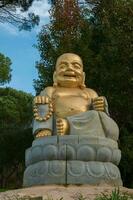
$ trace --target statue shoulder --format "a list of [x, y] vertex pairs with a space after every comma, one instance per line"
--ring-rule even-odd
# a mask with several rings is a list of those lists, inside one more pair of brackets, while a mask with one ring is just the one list
[[52, 98], [53, 93], [55, 90], [55, 88], [51, 86], [48, 87], [46, 87], [42, 92], [41, 90], [40, 96], [47, 96], [51, 98]]
[[85, 90], [90, 98], [93, 99], [97, 97], [98, 97], [98, 95], [93, 89], [89, 88], [85, 88]]

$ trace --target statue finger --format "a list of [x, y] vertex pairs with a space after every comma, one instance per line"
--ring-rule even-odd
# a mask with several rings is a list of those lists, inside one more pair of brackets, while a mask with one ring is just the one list
[[96, 107], [104, 107], [104, 103], [94, 103], [93, 106]]
[[63, 124], [61, 123], [59, 123], [55, 124], [59, 127], [57, 128], [63, 128]]
[[98, 101], [94, 101], [93, 104], [104, 104], [104, 101], [100, 101], [102, 100]]
[[101, 100], [104, 101], [104, 97], [102, 96], [99, 97], [95, 98], [94, 97], [93, 101]]
[[100, 111], [104, 111], [104, 108], [102, 107], [96, 107], [95, 110]]
[[97, 111], [104, 111], [104, 109], [102, 108], [98, 108]]
[[96, 99], [103, 100], [106, 98], [102, 96], [101, 96]]
[[57, 133], [59, 134], [63, 134], [63, 130], [58, 130]]
[[58, 118], [57, 121], [57, 123], [62, 123], [62, 119], [60, 118]]
[[104, 103], [104, 99], [94, 99], [93, 103], [98, 103], [96, 102], [103, 103]]
[[45, 96], [42, 96], [41, 99], [41, 103], [44, 104], [45, 104]]
[[49, 102], [49, 98], [47, 97], [45, 97], [45, 103], [48, 104]]
[[37, 100], [37, 104], [41, 104], [41, 96], [37, 96], [36, 98]]
[[100, 104], [98, 105], [94, 105], [95, 108], [104, 108], [104, 105]]

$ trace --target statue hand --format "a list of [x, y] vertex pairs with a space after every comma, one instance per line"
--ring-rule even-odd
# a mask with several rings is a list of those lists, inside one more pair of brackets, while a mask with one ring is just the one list
[[35, 137], [38, 138], [47, 136], [51, 136], [52, 134], [51, 130], [49, 129], [46, 129], [39, 131], [36, 135]]
[[[47, 121], [52, 116], [53, 112], [53, 106], [52, 102], [50, 98], [46, 96], [36, 96], [34, 99], [33, 103], [33, 107], [34, 117], [37, 121]], [[45, 105], [43, 104], [48, 104], [48, 111], [44, 110], [47, 111], [43, 113], [47, 115], [42, 116], [42, 114], [40, 114], [39, 107], [41, 105]], [[42, 107], [41, 110], [43, 110]]]
[[49, 102], [49, 98], [45, 96], [36, 96], [34, 99], [34, 104], [45, 104]]
[[105, 100], [103, 96], [99, 96], [101, 97], [98, 97], [94, 99], [93, 100], [92, 105], [94, 109], [94, 110], [99, 111], [104, 111], [105, 109]]
[[57, 134], [60, 135], [66, 135], [68, 131], [69, 127], [68, 123], [66, 119], [58, 118], [56, 122]]

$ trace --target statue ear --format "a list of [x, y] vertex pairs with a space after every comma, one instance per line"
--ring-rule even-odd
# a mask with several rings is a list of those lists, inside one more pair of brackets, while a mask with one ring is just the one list
[[57, 71], [54, 71], [53, 76], [53, 86], [56, 87], [57, 87], [58, 83], [57, 85], [56, 72]]
[[81, 90], [82, 89], [86, 88], [85, 81], [85, 72], [83, 72], [83, 77], [82, 82], [80, 88], [81, 86]]

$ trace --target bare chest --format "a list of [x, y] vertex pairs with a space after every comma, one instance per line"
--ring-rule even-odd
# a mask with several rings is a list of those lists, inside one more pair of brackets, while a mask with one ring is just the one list
[[66, 89], [59, 89], [55, 91], [53, 95], [53, 99], [54, 109], [56, 116], [61, 117], [65, 117], [74, 115], [79, 113], [84, 112], [88, 110], [89, 106], [91, 103], [91, 99], [89, 98], [87, 93], [79, 89], [68, 89], [64, 88]]

